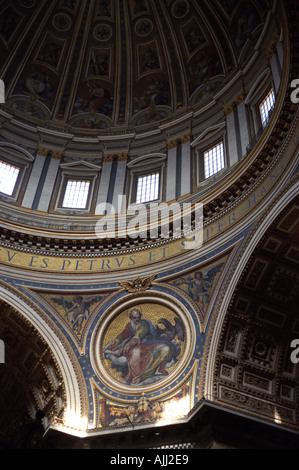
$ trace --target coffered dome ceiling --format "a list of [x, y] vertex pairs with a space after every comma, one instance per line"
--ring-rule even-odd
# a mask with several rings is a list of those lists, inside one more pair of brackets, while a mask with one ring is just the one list
[[234, 70], [248, 61], [261, 34], [267, 14], [274, 2], [266, 0], [253, 1], [231, 0], [226, 1], [168, 0], [84, 0], [42, 0], [1, 0], [0, 5], [0, 51], [2, 67], [0, 72], [6, 84], [8, 105], [18, 115], [32, 121], [49, 121], [66, 129], [85, 129], [103, 131], [114, 128], [129, 129], [169, 119], [183, 108], [197, 106], [227, 83]]

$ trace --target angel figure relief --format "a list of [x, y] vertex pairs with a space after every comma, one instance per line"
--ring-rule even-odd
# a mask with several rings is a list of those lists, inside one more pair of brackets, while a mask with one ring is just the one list
[[190, 274], [186, 278], [179, 279], [173, 283], [178, 286], [184, 285], [188, 285], [188, 292], [192, 299], [197, 302], [200, 301], [203, 305], [209, 303], [210, 299], [210, 290], [217, 275], [223, 269], [224, 263], [219, 264], [210, 268], [204, 272], [200, 271], [196, 271], [193, 278]]
[[85, 297], [78, 295], [74, 296], [72, 300], [68, 300], [63, 297], [56, 298], [52, 298], [52, 301], [58, 305], [62, 306], [64, 309], [65, 316], [72, 326], [72, 328], [78, 335], [81, 333], [84, 321], [88, 320], [90, 313], [90, 307], [96, 303], [98, 303], [104, 298], [101, 296], [87, 296]]
[[132, 282], [120, 282], [121, 287], [125, 289], [127, 291], [133, 293], [133, 292], [137, 292], [144, 291], [150, 288], [152, 284], [156, 277], [156, 275], [153, 275], [145, 279], [137, 278]]

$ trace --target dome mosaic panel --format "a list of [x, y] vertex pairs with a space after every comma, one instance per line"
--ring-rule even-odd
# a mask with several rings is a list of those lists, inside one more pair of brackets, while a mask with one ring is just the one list
[[[3, 390], [0, 445], [3, 431], [14, 436], [19, 411], [23, 408], [30, 423], [40, 415], [45, 447], [59, 441], [60, 447], [109, 448], [116, 444], [120, 447], [175, 445], [210, 446], [210, 415], [223, 422], [229, 440], [265, 436], [257, 428], [258, 423], [280, 431], [283, 436], [298, 438], [298, 366], [290, 362], [290, 344], [299, 331], [295, 305], [298, 300], [298, 198], [294, 200], [298, 178], [298, 107], [290, 99], [290, 79], [298, 75], [299, 42], [294, 0], [0, 0], [0, 77], [5, 85], [5, 102], [0, 108], [1, 157], [6, 165], [20, 166], [14, 195], [0, 194], [0, 282], [1, 338], [7, 343], [5, 368], [18, 361], [12, 376], [7, 368], [2, 378]], [[164, 218], [159, 233], [131, 239], [119, 231], [101, 239], [97, 230], [107, 214], [100, 210], [105, 202], [116, 204], [116, 199], [123, 194], [116, 226], [122, 228], [124, 220], [137, 221], [125, 210], [134, 203], [138, 177], [148, 174], [156, 168], [161, 180], [159, 203], [201, 204], [203, 211], [202, 237], [194, 234], [192, 248], [184, 238], [176, 237], [175, 223], [169, 224], [169, 238], [163, 238]], [[85, 208], [64, 207], [62, 197], [72, 179], [86, 178], [90, 184], [89, 200]], [[208, 177], [205, 173], [204, 154], [221, 140], [225, 165]], [[271, 89], [276, 99], [264, 128], [260, 128], [260, 105]], [[243, 436], [234, 420], [236, 416], [244, 421]], [[195, 213], [187, 229], [196, 225]], [[256, 426], [250, 435], [248, 423]], [[279, 441], [267, 438], [271, 445]]]
[[37, 2], [33, 0], [0, 1], [0, 54], [2, 58], [1, 73], [6, 83], [8, 104], [26, 120], [49, 121], [67, 128], [97, 131], [118, 128], [132, 128], [171, 119], [180, 109], [196, 106], [226, 84], [232, 72], [248, 60], [261, 33], [266, 15], [272, 3], [266, 0], [245, 2], [241, 0], [220, 1], [172, 0], [128, 0], [88, 0], [83, 2], [63, 0]]

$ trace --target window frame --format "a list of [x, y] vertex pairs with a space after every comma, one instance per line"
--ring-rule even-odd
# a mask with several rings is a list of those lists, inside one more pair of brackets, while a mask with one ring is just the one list
[[[78, 172], [64, 171], [61, 174], [59, 188], [57, 197], [55, 201], [54, 210], [56, 212], [66, 213], [70, 214], [71, 213], [75, 215], [85, 214], [91, 212], [95, 189], [95, 184], [98, 177], [98, 174], [87, 172], [83, 172], [78, 176]], [[78, 181], [83, 182], [87, 181], [90, 182], [89, 191], [85, 209], [79, 208], [73, 208], [63, 207], [63, 204], [65, 196], [67, 185], [69, 181]]]
[[[202, 143], [200, 147], [196, 149], [197, 159], [196, 157], [197, 165], [197, 188], [203, 185], [207, 182], [216, 179], [224, 172], [228, 169], [228, 159], [226, 138], [226, 134], [225, 132], [216, 139], [210, 140]], [[205, 153], [212, 149], [217, 147], [221, 142], [223, 146], [223, 156], [224, 164], [223, 168], [218, 171], [211, 176], [205, 177]]]
[[13, 168], [18, 170], [18, 174], [17, 174], [11, 194], [6, 193], [2, 191], [0, 187], [0, 191], [1, 196], [3, 196], [11, 198], [15, 198], [15, 197], [17, 190], [17, 186], [20, 176], [22, 169], [19, 165], [15, 164], [10, 163], [12, 162], [5, 161], [0, 155], [0, 165], [3, 164], [7, 166], [8, 167]]
[[5, 202], [12, 202], [14, 203], [21, 202], [21, 198], [22, 194], [21, 190], [24, 185], [28, 180], [30, 172], [28, 171], [34, 161], [34, 157], [26, 151], [13, 144], [5, 142], [1, 142], [0, 157], [0, 161], [5, 164], [10, 165], [19, 169], [18, 177], [17, 178], [12, 195], [10, 195], [0, 192], [0, 199]]
[[[159, 201], [160, 197], [161, 185], [161, 171], [158, 169], [145, 173], [137, 174], [135, 176], [136, 182], [134, 182], [133, 194], [134, 198], [135, 204], [148, 204], [150, 203]], [[153, 175], [159, 175], [158, 188], [158, 197], [155, 199], [149, 199], [151, 200], [137, 202], [139, 179], [144, 178], [152, 176]]]
[[[162, 171], [161, 167], [156, 167], [158, 168], [146, 169], [132, 170], [132, 174], [131, 175], [132, 181], [130, 195], [130, 204], [135, 205], [144, 204], [157, 203], [162, 201], [162, 175]], [[159, 173], [159, 190], [158, 199], [137, 203], [137, 190], [138, 182], [139, 178], [149, 176], [158, 173]]]
[[[226, 165], [225, 158], [225, 151], [224, 144], [223, 140], [219, 140], [218, 143], [214, 144], [206, 149], [202, 151], [203, 167], [203, 176], [204, 180], [207, 180], [214, 177], [215, 176], [225, 169]], [[210, 152], [219, 147], [220, 146], [222, 146], [223, 160], [223, 167], [216, 171], [212, 174], [206, 176], [206, 157], [205, 159], [206, 154]]]
[[[88, 179], [68, 178], [65, 183], [65, 188], [62, 199], [62, 207], [63, 209], [72, 210], [86, 210], [88, 203], [90, 195], [91, 183], [92, 182]], [[72, 206], [68, 206], [64, 205], [65, 200], [69, 183], [77, 183], [75, 182], [86, 184], [84, 183], [88, 183], [88, 190], [87, 195], [86, 202], [84, 207]]]
[[[259, 100], [258, 109], [259, 117], [260, 119], [261, 129], [265, 129], [268, 124], [276, 104], [276, 96], [274, 87], [271, 86], [266, 93], [263, 94], [263, 98]], [[269, 111], [268, 109], [267, 118], [264, 124], [261, 111], [261, 108], [263, 104], [272, 93], [273, 93], [274, 97], [274, 105], [270, 109]], [[271, 110], [272, 108], [272, 112]]]
[[250, 125], [250, 132], [251, 140], [253, 140], [264, 131], [265, 127], [263, 127], [262, 122], [260, 111], [260, 105], [271, 91], [273, 90], [275, 98], [275, 104], [277, 101], [277, 95], [276, 93], [272, 75], [270, 70], [265, 70], [258, 78], [255, 83], [249, 91], [245, 100], [246, 105], [248, 110], [249, 121]]
[[[136, 201], [137, 194], [137, 190], [138, 178], [144, 176], [159, 173], [159, 190], [158, 199], [146, 202], [140, 204], [148, 205], [152, 203], [160, 203], [164, 200], [165, 194], [164, 182], [165, 176], [165, 171], [166, 161], [165, 156], [161, 154], [162, 155], [155, 155], [145, 156], [141, 158], [136, 164], [136, 166], [129, 166], [130, 174], [129, 201], [129, 206], [139, 205]], [[147, 161], [147, 157], [151, 158], [151, 164]]]
[[263, 125], [261, 116], [260, 107], [269, 94], [273, 91], [275, 101], [273, 110], [271, 114], [273, 113], [277, 102], [277, 94], [273, 82], [272, 77], [269, 72], [265, 72], [257, 81], [248, 94], [245, 101], [248, 110], [249, 122], [250, 141], [247, 147], [247, 153], [250, 152], [258, 140], [260, 139], [271, 119], [271, 115], [268, 119], [265, 125]]

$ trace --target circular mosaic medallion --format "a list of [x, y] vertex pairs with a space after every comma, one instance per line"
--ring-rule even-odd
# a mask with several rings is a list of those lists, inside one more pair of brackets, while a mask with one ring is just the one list
[[172, 8], [172, 13], [174, 17], [178, 18], [182, 18], [186, 16], [188, 14], [190, 6], [189, 5], [186, 0], [177, 0], [174, 4]]
[[184, 313], [177, 306], [169, 305], [169, 301], [164, 301], [145, 298], [120, 308], [115, 312], [111, 312], [98, 328], [94, 345], [95, 361], [99, 376], [114, 389], [125, 391], [140, 389], [152, 390], [158, 387], [164, 386], [177, 377], [186, 366], [192, 353], [194, 339], [191, 330], [191, 324]]
[[37, 0], [20, 0], [20, 5], [26, 8], [31, 8], [35, 5], [36, 1]]
[[53, 24], [56, 29], [64, 32], [69, 30], [72, 24], [72, 22], [69, 16], [65, 14], [62, 13], [56, 14], [53, 19]]
[[146, 36], [152, 32], [153, 28], [153, 24], [150, 20], [146, 19], [141, 19], [136, 23], [135, 30], [136, 34], [140, 36]]
[[112, 35], [112, 29], [109, 25], [105, 24], [101, 24], [97, 26], [96, 26], [93, 33], [96, 40], [101, 41], [106, 41], [110, 39]]

